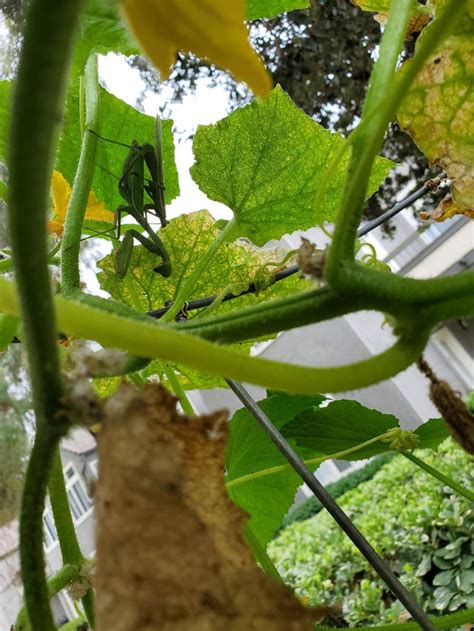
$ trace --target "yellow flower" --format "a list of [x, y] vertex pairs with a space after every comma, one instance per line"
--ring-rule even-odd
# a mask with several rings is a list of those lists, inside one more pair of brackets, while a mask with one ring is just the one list
[[[56, 234], [58, 237], [62, 235], [67, 210], [71, 194], [71, 188], [69, 184], [62, 174], [57, 171], [53, 171], [53, 173], [51, 185], [54, 211], [52, 220], [48, 221], [48, 230], [49, 234]], [[110, 222], [114, 222], [114, 213], [105, 209], [105, 205], [97, 200], [95, 193], [91, 192], [88, 199], [88, 204], [85, 215], [85, 219], [90, 220]]]
[[246, 82], [256, 95], [267, 96], [271, 88], [271, 80], [261, 60], [249, 44], [247, 28], [244, 22], [245, 14], [246, 0], [122, 0], [121, 6], [124, 17], [146, 54], [159, 70], [163, 78], [166, 79], [179, 51], [190, 52], [232, 72], [237, 80]]

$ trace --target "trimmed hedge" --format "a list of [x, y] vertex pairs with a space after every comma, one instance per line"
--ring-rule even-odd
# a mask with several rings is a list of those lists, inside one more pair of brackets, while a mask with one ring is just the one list
[[[336, 499], [352, 489], [356, 488], [360, 484], [369, 480], [386, 464], [394, 458], [396, 452], [388, 452], [375, 457], [365, 466], [348, 474], [339, 480], [326, 486], [326, 489], [333, 499]], [[285, 528], [294, 522], [303, 521], [312, 517], [321, 511], [323, 507], [317, 498], [313, 496], [303, 502], [286, 515], [282, 523], [281, 529]]]
[[[474, 507], [468, 500], [458, 495], [401, 455], [397, 455], [391, 462], [382, 467], [371, 480], [346, 493], [339, 500], [340, 505], [431, 615], [446, 614], [474, 607]], [[398, 622], [403, 608], [355, 547], [326, 512], [322, 511], [304, 522], [294, 522], [280, 533], [279, 537], [270, 543], [268, 551], [282, 578], [313, 605], [342, 602], [342, 614], [337, 621], [338, 626], [380, 625]], [[420, 458], [467, 488], [474, 487], [474, 460], [449, 438], [436, 452], [429, 450], [418, 451]]]

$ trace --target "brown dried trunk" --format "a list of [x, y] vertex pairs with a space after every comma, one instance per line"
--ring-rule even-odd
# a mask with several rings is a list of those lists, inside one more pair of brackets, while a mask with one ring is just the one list
[[302, 631], [312, 629], [312, 622], [327, 610], [311, 610], [304, 607], [287, 588], [266, 576], [256, 565], [242, 537], [246, 515], [229, 500], [224, 487], [224, 454], [227, 431], [227, 414], [221, 411], [206, 417], [186, 418], [175, 411], [176, 400], [160, 386], [147, 386], [142, 393], [124, 384], [108, 402], [105, 422], [99, 436], [100, 476], [97, 493], [98, 540], [97, 547], [97, 631], [281, 631]]

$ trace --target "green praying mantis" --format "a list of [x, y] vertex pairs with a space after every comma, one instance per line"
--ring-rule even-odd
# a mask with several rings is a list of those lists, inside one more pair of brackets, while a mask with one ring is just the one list
[[[129, 152], [125, 160], [118, 186], [119, 193], [126, 203], [116, 209], [114, 226], [116, 231], [116, 238], [120, 240], [122, 215], [129, 214], [141, 227], [146, 235], [133, 228], [127, 230], [114, 254], [115, 268], [117, 274], [120, 278], [124, 278], [127, 272], [135, 238], [151, 253], [161, 257], [162, 262], [153, 270], [165, 277], [169, 277], [172, 270], [170, 257], [162, 241], [150, 225], [147, 218], [147, 213], [153, 211], [163, 227], [167, 225], [163, 178], [162, 139], [161, 122], [159, 116], [156, 116], [156, 149], [149, 142], [142, 145], [134, 140], [131, 146], [115, 141], [109, 141], [130, 148]], [[145, 192], [151, 198], [151, 203], [145, 203]], [[150, 179], [145, 179], [145, 164], [150, 175]]]

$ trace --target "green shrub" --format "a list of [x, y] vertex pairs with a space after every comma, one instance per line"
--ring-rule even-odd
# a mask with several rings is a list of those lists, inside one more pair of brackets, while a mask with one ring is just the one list
[[[342, 496], [339, 503], [408, 587], [431, 614], [443, 614], [474, 605], [474, 508], [466, 501], [399, 454], [371, 479]], [[351, 626], [397, 622], [403, 609], [358, 551], [325, 511], [304, 522], [295, 522], [283, 530], [269, 546], [269, 552], [283, 578], [312, 604], [342, 602], [343, 612], [339, 623]], [[435, 452], [429, 450], [418, 452], [421, 458], [468, 488], [472, 488], [474, 480], [473, 460], [449, 439]]]
[[[365, 466], [348, 474], [339, 480], [326, 486], [326, 489], [331, 496], [336, 499], [363, 482], [370, 480], [380, 469], [383, 466], [392, 460], [395, 454], [391, 452], [386, 453], [375, 457]], [[322, 505], [316, 497], [312, 496], [295, 508], [283, 519], [282, 528], [284, 528], [296, 521], [303, 521], [315, 515], [321, 511]]]

